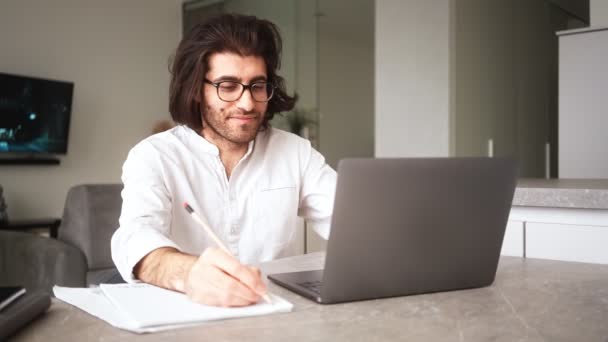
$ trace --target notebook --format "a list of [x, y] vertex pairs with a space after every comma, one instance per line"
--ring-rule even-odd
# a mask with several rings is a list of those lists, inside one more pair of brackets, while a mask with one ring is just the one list
[[293, 305], [282, 298], [271, 294], [272, 305], [262, 301], [249, 307], [229, 308], [213, 307], [195, 303], [189, 300], [184, 294], [141, 283], [134, 284], [102, 284], [97, 288], [71, 288], [55, 286], [53, 290], [55, 295], [59, 299], [77, 307], [103, 320], [116, 327], [138, 333], [153, 332], [200, 324], [211, 321], [243, 317], [247, 317], [292, 311]]

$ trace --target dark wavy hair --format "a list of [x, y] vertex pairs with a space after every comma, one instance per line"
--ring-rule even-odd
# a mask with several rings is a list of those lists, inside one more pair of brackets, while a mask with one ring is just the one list
[[289, 96], [286, 92], [284, 79], [276, 73], [280, 66], [282, 43], [279, 31], [275, 24], [257, 17], [233, 14], [223, 14], [193, 27], [182, 40], [179, 44], [170, 67], [171, 78], [170, 89], [169, 110], [174, 121], [180, 124], [184, 124], [196, 131], [200, 131], [203, 125], [202, 120], [201, 105], [197, 99], [204, 100], [201, 96], [205, 76], [208, 70], [208, 59], [214, 53], [229, 52], [244, 56], [258, 56], [264, 59], [267, 71], [267, 81], [275, 86], [274, 97], [269, 101], [262, 128], [266, 129], [275, 114], [293, 109], [298, 96]]

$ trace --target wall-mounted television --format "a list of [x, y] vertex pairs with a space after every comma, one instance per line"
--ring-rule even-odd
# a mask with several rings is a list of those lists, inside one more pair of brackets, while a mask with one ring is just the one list
[[67, 149], [74, 83], [68, 82], [0, 73], [0, 154], [23, 155], [38, 155], [67, 154]]

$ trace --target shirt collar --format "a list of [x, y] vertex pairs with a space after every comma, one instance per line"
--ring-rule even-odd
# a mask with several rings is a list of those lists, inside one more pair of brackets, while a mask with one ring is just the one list
[[[211, 153], [216, 156], [219, 156], [219, 151], [218, 147], [190, 128], [184, 125], [183, 126], [187, 133], [195, 144], [195, 146], [200, 146], [203, 152]], [[242, 159], [247, 158], [253, 151], [255, 145], [255, 141], [259, 137], [260, 131], [255, 139], [249, 142], [248, 149], [246, 153]]]
[[260, 133], [258, 133], [255, 139], [249, 142], [248, 147], [248, 149], [246, 153], [242, 158], [242, 160], [244, 160], [249, 157], [252, 152], [255, 145], [255, 141], [257, 140]]

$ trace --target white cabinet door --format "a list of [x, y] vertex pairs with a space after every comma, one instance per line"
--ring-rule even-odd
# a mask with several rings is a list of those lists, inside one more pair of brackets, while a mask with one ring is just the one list
[[606, 92], [608, 85], [608, 29], [591, 29], [574, 34], [562, 33], [559, 38], [559, 135], [559, 178], [608, 178], [608, 154], [605, 149], [608, 144], [608, 136], [605, 129], [608, 124], [608, 116], [606, 110], [608, 99]]
[[530, 258], [536, 258], [571, 261], [608, 264], [608, 227], [600, 226], [568, 225], [566, 224], [526, 222], [526, 256]]
[[511, 220], [508, 221], [502, 246], [501, 255], [513, 256], [524, 257], [524, 232], [523, 228], [524, 224], [522, 221], [517, 221]]

